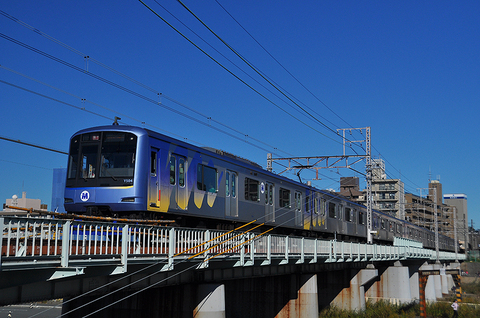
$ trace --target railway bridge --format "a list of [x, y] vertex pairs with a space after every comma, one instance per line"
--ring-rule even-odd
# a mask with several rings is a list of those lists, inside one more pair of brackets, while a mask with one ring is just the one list
[[392, 246], [286, 236], [252, 232], [245, 227], [230, 231], [176, 228], [147, 224], [70, 220], [33, 217], [1, 217], [0, 224], [2, 234], [0, 268], [0, 305], [63, 298], [62, 317], [278, 317], [318, 317], [319, 309], [332, 304], [345, 309], [364, 309], [366, 299], [385, 299], [399, 303], [419, 299], [419, 271], [436, 269], [438, 274], [429, 276], [424, 296], [432, 301], [447, 293], [454, 284], [451, 275], [445, 275], [445, 270], [458, 268], [465, 256], [425, 249], [417, 242], [397, 238]]

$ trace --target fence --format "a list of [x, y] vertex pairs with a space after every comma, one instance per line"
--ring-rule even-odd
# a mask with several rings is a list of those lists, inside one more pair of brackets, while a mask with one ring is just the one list
[[[436, 259], [436, 252], [432, 250], [410, 246], [391, 246], [306, 238], [275, 235], [259, 235], [254, 233], [198, 229], [172, 228], [161, 226], [139, 225], [33, 218], [5, 217], [0, 219], [0, 228], [2, 235], [1, 245], [0, 268], [19, 266], [59, 265], [64, 268], [94, 262], [118, 262], [120, 272], [125, 272], [128, 262], [141, 260], [150, 262], [161, 261], [165, 263], [163, 270], [172, 270], [175, 262], [189, 260], [202, 263], [199, 268], [207, 267], [210, 261], [218, 259], [229, 259], [234, 261], [232, 266], [249, 266], [257, 262], [262, 265], [277, 264], [296, 263], [381, 261], [419, 258], [424, 259]], [[465, 255], [457, 255], [447, 252], [440, 252], [440, 260], [464, 259]]]

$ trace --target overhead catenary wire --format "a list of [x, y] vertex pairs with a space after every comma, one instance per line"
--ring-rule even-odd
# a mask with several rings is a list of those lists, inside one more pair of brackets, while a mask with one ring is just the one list
[[[309, 89], [294, 75], [276, 58], [241, 24], [238, 20], [234, 18], [232, 14], [222, 5], [216, 0], [215, 1], [235, 22], [260, 46], [278, 65], [298, 83], [311, 95], [323, 105], [331, 112], [344, 122], [349, 128], [354, 126], [350, 124], [343, 118], [335, 112], [325, 103]], [[327, 121], [333, 125], [330, 121], [313, 110], [313, 109], [309, 108], [317, 115], [323, 118]], [[303, 105], [308, 106], [302, 103]]]
[[[69, 95], [77, 98], [83, 102], [88, 102], [92, 104], [115, 113], [126, 117], [138, 122], [141, 121], [130, 116], [120, 113], [108, 108], [93, 102], [84, 99], [66, 91], [58, 89], [58, 88], [35, 79], [31, 77], [25, 76], [25, 75], [0, 65], [0, 67], [9, 71], [13, 72], [18, 75], [23, 76], [38, 83], [42, 84], [54, 89], [62, 92]], [[79, 107], [52, 97], [36, 92], [14, 84], [0, 80], [0, 82], [11, 86], [28, 92], [63, 104], [74, 108], [78, 110], [85, 111], [92, 114], [99, 116], [103, 118], [110, 119], [110, 118], [89, 110], [84, 107]], [[145, 124], [153, 128], [162, 131], [166, 131], [159, 127], [143, 122], [141, 124]], [[170, 134], [178, 137], [179, 138], [183, 138], [171, 132], [166, 132]], [[34, 146], [33, 144], [24, 143], [25, 145]], [[193, 141], [198, 144], [203, 144], [197, 141]], [[10, 141], [15, 140], [9, 137]], [[65, 152], [61, 152], [59, 153], [68, 154]], [[255, 137], [251, 139], [256, 140]]]
[[[140, 82], [135, 80], [95, 59], [89, 57], [89, 60], [125, 78], [134, 83], [168, 99], [175, 103], [200, 115], [206, 118], [206, 115], [202, 114], [194, 109], [182, 104], [175, 100]], [[86, 54], [60, 41], [16, 18], [1, 10], [0, 9], [0, 14], [16, 22], [42, 36], [81, 56], [85, 58]], [[222, 5], [217, 1], [217, 3], [250, 37], [280, 65], [281, 65], [283, 69], [299, 82], [293, 75], [258, 42]], [[189, 9], [180, 1], [178, 1], [216, 36], [238, 55], [239, 54], [225, 42], [212, 30], [205, 24]], [[264, 143], [260, 140], [252, 137], [221, 123], [210, 117], [208, 118], [222, 125], [227, 128], [234, 130], [236, 132], [265, 145], [270, 146]], [[108, 110], [113, 111], [101, 105], [97, 104], [85, 99], [81, 100], [88, 102]], [[120, 113], [123, 117], [127, 117], [138, 122], [145, 123], [125, 114]], [[69, 94], [79, 99], [79, 97], [67, 92], [63, 91], [64, 93]], [[169, 11], [156, 1], [164, 10]], [[52, 86], [45, 83], [41, 84], [54, 88]], [[169, 12], [172, 16], [176, 18], [174, 15]], [[28, 78], [26, 75], [19, 74]], [[188, 27], [180, 21], [184, 26]], [[14, 72], [16, 71], [10, 70], [10, 71]], [[37, 81], [37, 80], [30, 78], [31, 79]], [[189, 28], [189, 30], [194, 31]], [[205, 40], [204, 42], [208, 44]]]
[[[80, 97], [66, 91], [57, 88], [53, 86], [40, 81], [0, 65], [0, 68], [13, 72], [18, 75], [23, 76], [29, 79], [74, 97], [84, 102], [90, 103], [99, 107], [135, 121], [152, 127], [159, 130], [166, 131], [162, 128], [152, 125], [123, 113], [118, 112], [114, 110]], [[86, 109], [85, 107], [80, 107], [60, 100], [11, 83], [1, 80], [0, 83], [2, 83], [25, 91], [51, 100], [74, 108], [78, 110], [84, 111], [103, 118], [111, 120], [111, 118]], [[268, 152], [269, 150], [244, 140], [242, 137], [247, 135], [246, 134], [230, 127], [231, 130], [241, 135], [240, 137], [228, 133], [199, 120], [195, 119], [198, 122], [211, 128], [224, 133], [232, 137], [247, 143], [260, 149]], [[274, 149], [281, 150], [265, 143], [256, 138], [248, 136], [249, 138], [257, 142]], [[193, 119], [192, 117], [180, 112], [176, 111], [176, 113], [188, 118]], [[173, 111], [174, 109], [164, 104], [161, 104], [162, 107]], [[167, 99], [180, 105], [184, 105], [171, 98]], [[169, 131], [168, 134], [175, 135], [179, 138], [183, 138]], [[203, 143], [195, 141], [198, 145]], [[223, 128], [228, 126], [222, 124]]]
[[[206, 28], [218, 39], [237, 56], [248, 66], [276, 90], [285, 97], [297, 107], [305, 113], [311, 118], [318, 123], [328, 130], [336, 134], [336, 131], [321, 121], [319, 120], [303, 107], [296, 102], [275, 84], [263, 74], [260, 70], [247, 60], [236, 50], [224, 40], [205, 23], [191, 10], [180, 0], [176, 0]], [[154, 1], [158, 3], [157, 0]]]
[[[7, 14], [3, 13], [4, 15], [10, 18], [15, 21], [16, 21], [32, 30], [36, 30], [36, 33], [40, 34], [53, 41], [56, 43], [58, 43], [79, 55], [81, 56], [85, 55], [83, 53], [59, 41], [32, 27], [25, 23], [20, 23], [17, 18], [16, 20]], [[128, 79], [135, 82], [137, 84], [139, 84], [139, 82], [134, 80], [131, 78], [126, 76], [119, 72], [114, 70], [111, 68], [106, 68], [113, 71], [117, 74], [119, 74]], [[177, 105], [178, 104], [198, 114], [200, 114], [199, 112], [183, 104], [181, 104], [177, 102]], [[245, 134], [243, 136], [248, 137], [260, 143], [263, 143], [259, 140], [251, 137]], [[229, 125], [224, 125], [213, 119], [213, 121], [222, 125], [227, 128], [232, 129]], [[98, 62], [95, 62], [103, 67], [107, 67], [106, 65], [97, 61]], [[162, 95], [159, 93], [156, 90], [149, 88], [152, 91], [157, 92], [158, 95]], [[148, 86], [142, 84], [143, 88]], [[209, 120], [212, 120], [212, 118], [208, 116]], [[175, 102], [173, 99], [169, 99]], [[167, 97], [168, 99], [168, 96], [164, 96]], [[235, 132], [239, 133], [238, 131]]]
[[142, 0], [138, 0], [155, 15], [185, 39], [203, 53], [214, 62], [246, 86], [267, 101], [282, 111], [301, 123], [311, 129], [327, 138], [335, 142], [340, 143], [339, 141], [332, 138], [328, 136], [296, 117], [291, 114], [270, 99], [252, 86], [243, 80], [237, 75], [223, 65], [201, 48], [172, 25], [162, 17], [154, 10], [144, 2]]
[[[60, 45], [74, 52], [80, 56], [85, 57], [85, 54], [65, 44], [42, 32], [15, 18], [0, 10], [0, 13], [6, 17], [28, 28], [46, 38], [51, 40]], [[148, 86], [141, 83], [119, 72], [114, 69], [109, 67], [102, 63], [93, 59], [89, 59], [111, 71], [126, 78], [135, 83], [145, 88], [146, 88], [155, 93], [161, 95], [158, 91], [153, 89]], [[250, 136], [245, 134], [244, 136], [248, 136], [248, 138], [253, 138]], [[256, 138], [255, 141], [262, 142]], [[409, 178], [404, 177], [407, 179]]]
[[[240, 137], [231, 134], [216, 127], [210, 125], [193, 117], [181, 112], [166, 105], [162, 103], [158, 103], [157, 101], [137, 92], [123, 86], [91, 72], [87, 72], [80, 68], [72, 64], [54, 56], [30, 46], [22, 42], [0, 33], [0, 37], [2, 37], [14, 43], [24, 47], [53, 60], [71, 68], [75, 70], [83, 73], [103, 82], [133, 95], [151, 103], [155, 104], [194, 121], [203, 125], [208, 126], [213, 129], [223, 133], [234, 138], [245, 142], [254, 145], [250, 142], [244, 140]], [[267, 152], [270, 151], [260, 146], [255, 145], [254, 146]], [[222, 126], [232, 129], [228, 125], [222, 124]], [[316, 130], [319, 134], [325, 135], [320, 132], [312, 127], [312, 129]], [[248, 136], [247, 134], [242, 137]]]

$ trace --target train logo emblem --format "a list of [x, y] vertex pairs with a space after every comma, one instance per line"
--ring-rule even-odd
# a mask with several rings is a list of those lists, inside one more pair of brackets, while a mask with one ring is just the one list
[[85, 202], [89, 200], [90, 195], [88, 191], [83, 191], [80, 195], [80, 197], [81, 201]]

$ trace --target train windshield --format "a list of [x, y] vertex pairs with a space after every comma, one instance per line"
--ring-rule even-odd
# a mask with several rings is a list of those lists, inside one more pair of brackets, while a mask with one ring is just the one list
[[119, 132], [95, 132], [76, 136], [71, 140], [67, 176], [67, 186], [100, 186], [129, 185], [133, 184], [137, 138], [134, 134]]

